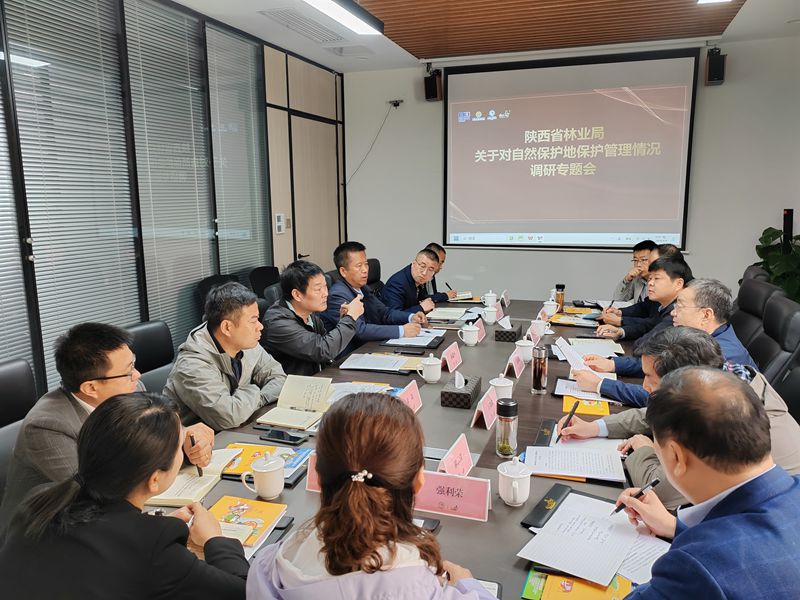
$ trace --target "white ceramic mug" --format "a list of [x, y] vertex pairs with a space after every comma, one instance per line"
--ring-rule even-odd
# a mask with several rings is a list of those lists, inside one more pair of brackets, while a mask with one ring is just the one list
[[[248, 471], [241, 474], [241, 481], [246, 488], [255, 493], [260, 497], [266, 500], [271, 500], [277, 497], [282, 493], [284, 486], [284, 470], [285, 462], [283, 458], [279, 457], [271, 457], [268, 453], [265, 456], [254, 461], [251, 466], [252, 471]], [[247, 482], [247, 475], [253, 476], [255, 487], [251, 487]]]
[[421, 365], [417, 367], [417, 373], [428, 383], [436, 383], [440, 380], [442, 372], [441, 360], [430, 353], [429, 357], [424, 358], [421, 362]]
[[544, 306], [543, 306], [545, 313], [549, 318], [555, 315], [558, 309], [558, 302], [547, 300], [549, 301], [544, 302]]
[[479, 331], [478, 327], [472, 324], [465, 324], [457, 333], [458, 337], [468, 346], [475, 346], [478, 342], [478, 337]]
[[491, 325], [495, 323], [497, 319], [497, 309], [495, 305], [491, 305], [493, 306], [488, 306], [483, 309], [482, 314], [483, 319], [486, 323]]
[[532, 359], [533, 349], [535, 345], [531, 340], [527, 339], [520, 339], [515, 342], [516, 346], [519, 350], [525, 363], [530, 363]]
[[547, 331], [547, 322], [543, 320], [537, 320], [532, 320], [531, 323], [533, 332], [540, 338], [544, 337]]
[[508, 461], [500, 464], [497, 468], [499, 477], [498, 478], [499, 493], [502, 499], [507, 505], [517, 507], [522, 505], [526, 502], [530, 494], [531, 476], [532, 473], [530, 467], [519, 461], [519, 457], [514, 457], [512, 461]]
[[497, 398], [511, 398], [513, 389], [513, 381], [501, 375], [499, 377], [491, 379], [489, 383], [495, 390]]
[[485, 306], [489, 307], [495, 305], [497, 301], [497, 294], [490, 291], [485, 294], [481, 296], [481, 300]]

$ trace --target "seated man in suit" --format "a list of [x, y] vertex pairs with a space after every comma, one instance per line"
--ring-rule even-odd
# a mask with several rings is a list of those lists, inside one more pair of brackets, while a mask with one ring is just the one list
[[205, 307], [206, 322], [189, 333], [186, 341], [178, 349], [177, 357], [162, 394], [178, 402], [182, 421], [186, 424], [200, 420], [216, 430], [235, 428], [248, 421], [258, 409], [277, 399], [286, 377], [281, 366], [259, 343], [263, 326], [259, 320], [259, 312], [255, 294], [240, 283], [228, 282], [213, 289], [207, 296]]
[[[135, 358], [130, 348], [131, 336], [126, 330], [111, 325], [99, 323], [85, 323], [74, 326], [56, 340], [54, 353], [56, 368], [61, 378], [61, 386], [50, 391], [40, 398], [24, 419], [10, 460], [5, 491], [0, 509], [0, 531], [4, 531], [17, 507], [33, 488], [45, 483], [60, 481], [74, 475], [78, 467], [77, 444], [78, 433], [91, 412], [110, 397], [135, 391], [140, 385], [140, 374], [134, 366]], [[209, 428], [201, 424], [185, 431], [183, 449], [190, 462], [202, 467], [210, 462], [214, 436]], [[192, 447], [191, 436], [196, 441]]]
[[412, 262], [389, 278], [381, 293], [381, 298], [388, 308], [415, 313], [420, 311], [429, 313], [434, 307], [434, 300], [430, 298], [425, 286], [433, 277], [439, 264], [439, 258], [435, 251], [424, 249], [418, 252]]
[[356, 323], [356, 334], [342, 354], [348, 353], [368, 340], [384, 340], [401, 337], [414, 337], [419, 334], [422, 325], [427, 323], [423, 312], [411, 313], [389, 308], [374, 295], [366, 284], [368, 276], [368, 266], [365, 246], [357, 242], [349, 241], [338, 246], [334, 252], [334, 263], [342, 279], [334, 283], [329, 291], [328, 308], [321, 316], [326, 328], [330, 332], [339, 324], [341, 307], [360, 296], [364, 306], [364, 314]]
[[364, 307], [360, 297], [356, 297], [348, 303], [342, 305], [343, 313], [335, 327], [328, 333], [320, 316], [327, 308], [329, 294], [323, 271], [319, 266], [303, 260], [298, 260], [287, 266], [281, 274], [280, 281], [283, 297], [272, 305], [265, 314], [262, 344], [280, 363], [287, 374], [311, 376], [317, 373], [340, 354], [355, 336], [358, 321], [364, 313]]
[[671, 548], [654, 563], [650, 582], [636, 587], [627, 598], [633, 600], [676, 598], [767, 598], [774, 600], [796, 598], [800, 587], [800, 545], [797, 541], [797, 532], [800, 527], [800, 478], [789, 476], [771, 457], [770, 422], [766, 410], [751, 388], [734, 376], [706, 367], [687, 367], [669, 374], [652, 397], [646, 414], [655, 439], [654, 447], [668, 481], [694, 505], [679, 509], [676, 516], [669, 513], [652, 490], [639, 499], [633, 498], [637, 488], [626, 489], [618, 498], [633, 523], [642, 523], [655, 534], [672, 539]]
[[651, 240], [643, 240], [635, 245], [632, 250], [632, 266], [613, 292], [612, 299], [616, 301], [630, 301], [639, 302], [647, 299], [647, 290], [648, 268], [650, 263], [657, 258], [656, 253], [652, 253], [653, 257], [651, 260], [651, 251], [655, 250], [658, 246]]
[[[680, 368], [690, 366], [706, 366], [731, 371], [749, 384], [766, 409], [770, 424], [772, 455], [777, 464], [791, 474], [800, 474], [800, 427], [788, 411], [787, 405], [761, 374], [751, 367], [724, 363], [720, 347], [715, 338], [700, 330], [686, 327], [679, 327], [666, 330], [650, 339], [644, 346], [642, 360], [645, 372], [644, 389], [648, 395], [653, 393], [667, 374]], [[631, 452], [624, 463], [634, 485], [643, 486], [657, 476], [662, 481], [655, 489], [662, 502], [671, 509], [685, 503], [686, 499], [665, 480], [663, 470], [653, 449], [653, 443], [647, 435], [651, 434], [646, 408], [625, 411], [590, 422], [574, 417], [569, 427], [562, 428], [563, 437], [580, 439], [594, 437], [629, 438], [620, 446]]]
[[435, 268], [435, 273], [431, 280], [426, 284], [425, 288], [428, 295], [434, 303], [445, 302], [455, 298], [458, 294], [457, 290], [450, 289], [439, 292], [437, 284], [436, 277], [443, 269], [446, 259], [446, 251], [442, 246], [434, 242], [430, 242], [424, 249], [431, 250], [437, 254], [439, 260], [438, 264]]
[[[659, 258], [649, 265], [648, 298], [655, 310], [646, 308], [646, 313], [638, 314], [631, 309], [642, 306], [642, 302], [622, 310], [622, 320], [619, 326], [605, 324], [598, 326], [596, 335], [616, 339], [635, 339], [634, 348], [659, 331], [672, 326], [672, 312], [679, 291], [693, 279], [691, 268], [682, 260], [676, 260], [668, 256]], [[618, 374], [624, 375], [629, 373], [618, 370]]]
[[[712, 279], [694, 279], [679, 293], [672, 312], [673, 325], [691, 327], [704, 331], [712, 336], [720, 346], [724, 360], [733, 364], [746, 365], [757, 371], [757, 366], [737, 337], [732, 327], [728, 322], [733, 309], [733, 298], [730, 290], [719, 281]], [[581, 388], [588, 391], [597, 391], [613, 399], [637, 406], [646, 405], [647, 393], [641, 386], [606, 379], [602, 380], [590, 371], [583, 371], [576, 374], [576, 379]], [[643, 376], [641, 369], [641, 357], [616, 357], [612, 359], [595, 355], [588, 355], [583, 358], [592, 370], [602, 372], [615, 372], [619, 370], [630, 376]]]

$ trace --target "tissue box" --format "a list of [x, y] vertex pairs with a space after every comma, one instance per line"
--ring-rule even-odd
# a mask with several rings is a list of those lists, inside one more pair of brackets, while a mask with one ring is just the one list
[[499, 326], [496, 326], [495, 331], [495, 341], [515, 342], [522, 338], [522, 324], [518, 324], [516, 325], [512, 325], [512, 328], [507, 330]]
[[465, 376], [465, 387], [460, 389], [455, 388], [455, 376], [451, 377], [441, 392], [441, 406], [448, 407], [470, 409], [478, 398], [480, 394], [481, 386], [481, 377], [477, 376]]

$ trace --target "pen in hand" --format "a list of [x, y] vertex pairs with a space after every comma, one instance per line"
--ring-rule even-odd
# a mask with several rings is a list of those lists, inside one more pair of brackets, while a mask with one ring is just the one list
[[[562, 432], [564, 428], [569, 426], [570, 422], [574, 415], [579, 405], [580, 400], [576, 400], [573, 405], [562, 427]], [[560, 440], [563, 434], [559, 432], [555, 443], [557, 444]]]
[[[644, 494], [651, 490], [652, 488], [660, 483], [660, 479], [655, 477], [652, 481], [640, 489], [632, 498], [637, 499], [641, 498]], [[618, 513], [626, 507], [621, 502], [619, 506], [618, 506], [612, 511], [611, 516]]]
[[449, 284], [448, 282], [445, 282], [446, 285], [449, 290], [452, 290], [452, 288]]
[[[194, 435], [190, 433], [189, 436], [191, 445], [193, 448], [196, 444], [196, 441]], [[202, 468], [198, 465], [196, 465], [197, 471], [198, 476], [201, 477], [203, 476], [203, 472]]]

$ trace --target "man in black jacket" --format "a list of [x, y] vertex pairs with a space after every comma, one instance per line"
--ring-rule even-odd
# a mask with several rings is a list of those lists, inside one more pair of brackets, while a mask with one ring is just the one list
[[286, 374], [305, 375], [314, 375], [335, 358], [345, 349], [356, 334], [356, 322], [363, 315], [364, 307], [359, 295], [350, 302], [341, 306], [339, 323], [328, 333], [319, 314], [327, 309], [328, 291], [323, 272], [319, 266], [299, 259], [286, 267], [280, 277], [282, 297], [268, 309], [263, 320], [264, 328], [262, 343], [269, 353], [280, 362]]

